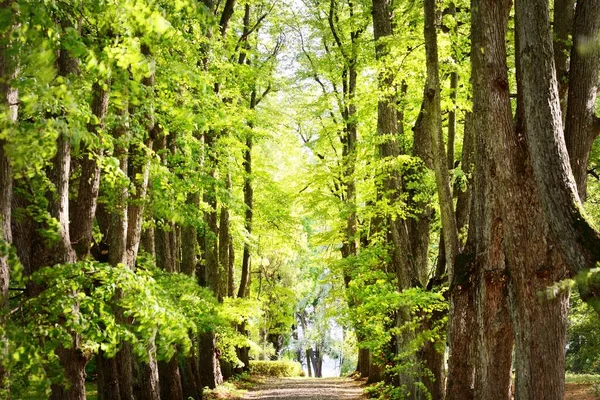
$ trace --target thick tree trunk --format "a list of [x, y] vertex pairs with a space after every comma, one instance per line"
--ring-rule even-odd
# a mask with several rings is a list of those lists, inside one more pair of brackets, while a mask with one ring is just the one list
[[160, 386], [161, 400], [184, 400], [183, 391], [181, 383], [181, 379], [177, 354], [175, 354], [169, 361], [160, 361], [158, 364]]
[[[369, 376], [370, 358], [370, 353], [369, 349], [359, 347], [358, 352], [357, 371], [360, 373], [361, 377], [365, 378]], [[359, 343], [360, 345], [360, 340]]]
[[140, 384], [140, 399], [157, 400], [162, 400], [160, 396], [159, 376], [157, 359], [156, 361], [154, 346], [149, 352], [149, 359], [147, 363], [145, 362], [138, 363], [136, 370], [138, 376], [138, 380]]
[[176, 235], [174, 223], [165, 223], [165, 225], [157, 227], [155, 231], [156, 262], [158, 267], [166, 272], [173, 273], [177, 272], [177, 260], [175, 257], [177, 250], [175, 244], [175, 237]]
[[216, 346], [216, 337], [214, 333], [209, 332], [200, 335], [199, 342], [199, 349], [198, 353], [199, 361], [199, 371], [202, 387], [206, 386], [213, 389], [223, 382], [219, 361], [219, 352]]
[[450, 309], [448, 329], [448, 340], [449, 351], [446, 394], [446, 400], [469, 400], [474, 398], [474, 380], [475, 376], [474, 361], [475, 341], [474, 334], [476, 327], [475, 302], [472, 272], [474, 268], [469, 258], [464, 254], [460, 254], [455, 261], [455, 272], [453, 284], [450, 288]]
[[[600, 63], [600, 47], [597, 42], [600, 32], [600, 0], [585, 0], [577, 3], [573, 36], [573, 45], [571, 53], [571, 66], [569, 74], [568, 97], [564, 135], [572, 169], [580, 198], [585, 201], [587, 193], [587, 171], [590, 153], [594, 141], [600, 132], [600, 120], [595, 113], [596, 98], [599, 87]], [[559, 89], [563, 86], [559, 84]]]
[[109, 358], [105, 356], [104, 352], [101, 349], [96, 356], [96, 362], [98, 373], [97, 384], [98, 400], [121, 400], [122, 398], [120, 391], [120, 380], [118, 364], [116, 357]]
[[192, 398], [194, 400], [200, 400], [202, 397], [202, 388], [196, 374], [197, 370], [196, 366], [197, 362], [197, 356], [194, 350], [190, 356], [182, 360], [181, 360], [179, 368], [181, 375], [181, 382], [184, 399]]
[[115, 356], [118, 371], [119, 387], [120, 396], [121, 400], [135, 400], [134, 393], [134, 357], [131, 344], [126, 342], [122, 344], [122, 347]]
[[[502, 249], [504, 226], [498, 199], [506, 195], [506, 189], [496, 183], [498, 170], [504, 167], [505, 161], [494, 158], [495, 139], [499, 135], [509, 135], [514, 133], [509, 101], [505, 40], [511, 1], [476, 0], [472, 5], [472, 44], [473, 120], [474, 131], [485, 133], [476, 136], [475, 152], [474, 204], [471, 212], [469, 241], [473, 240], [475, 258], [472, 262], [475, 267], [474, 296], [476, 307], [477, 329], [472, 334], [476, 336], [477, 349], [475, 353], [475, 399], [508, 399], [510, 391], [513, 339], [508, 300], [508, 278], [506, 272], [507, 265]], [[451, 283], [451, 288], [462, 286], [468, 291], [469, 285], [468, 276], [456, 276]], [[451, 322], [452, 330], [461, 329], [468, 320], [461, 320], [455, 309], [453, 316], [459, 320]], [[458, 307], [469, 296], [465, 293], [456, 292], [465, 296], [456, 298]], [[466, 391], [466, 382], [461, 381], [462, 386]], [[468, 265], [471, 261], [467, 258], [464, 265]], [[471, 268], [465, 268], [465, 274]]]
[[[518, 41], [517, 53], [521, 64], [522, 99], [526, 125], [527, 145], [530, 154], [536, 185], [540, 192], [541, 203], [555, 243], [559, 246], [565, 261], [573, 275], [577, 274], [595, 266], [600, 259], [600, 235], [589, 223], [583, 210], [571, 166], [563, 133], [558, 91], [549, 23], [549, 5], [544, 0], [516, 1], [516, 13]], [[584, 291], [582, 297], [588, 296]]]
[[69, 349], [63, 347], [59, 347], [56, 352], [59, 358], [61, 366], [64, 368], [64, 374], [69, 386], [56, 384], [51, 386], [51, 393], [50, 400], [86, 400], [85, 377], [85, 366], [88, 360], [78, 348], [78, 338], [76, 334], [73, 334], [73, 348]]
[[[427, 370], [423, 376], [422, 380], [428, 394], [434, 399], [444, 400], [445, 396], [445, 358], [444, 351], [438, 351], [439, 342], [429, 342], [424, 344], [419, 356], [422, 361], [423, 365]], [[428, 330], [432, 329], [434, 324], [438, 323], [447, 313], [438, 311], [434, 311], [427, 317], [427, 321], [423, 325], [423, 329]]]
[[[545, 188], [540, 183], [538, 176], [540, 164], [535, 151], [539, 151], [540, 129], [551, 129], [543, 135], [553, 134], [553, 129], [559, 130], [562, 140], [562, 123], [554, 65], [538, 58], [542, 54], [552, 57], [552, 44], [550, 36], [548, 4], [544, 8], [540, 2], [534, 1], [533, 9], [517, 1], [516, 19], [517, 33], [517, 76], [520, 92], [518, 100], [524, 122], [515, 134], [502, 138], [498, 158], [508, 162], [508, 167], [500, 177], [507, 182], [505, 186], [516, 196], [505, 198], [506, 229], [508, 241], [506, 248], [507, 259], [511, 266], [511, 297], [516, 340], [515, 365], [517, 371], [515, 397], [520, 398], [537, 397], [547, 399], [562, 399], [564, 395], [565, 341], [569, 290], [551, 289], [552, 285], [568, 277], [568, 270], [559, 251], [565, 247], [556, 245], [554, 226], [557, 222], [549, 218]], [[543, 25], [546, 25], [546, 39], [542, 40]], [[525, 137], [528, 152], [521, 143]], [[561, 193], [560, 189], [553, 187], [553, 193]], [[540, 85], [545, 81], [544, 86], [532, 88], [532, 84]], [[559, 163], [561, 159], [556, 157], [554, 163]], [[552, 176], [555, 171], [546, 171]], [[552, 109], [553, 115], [546, 114]]]
[[[381, 365], [371, 356], [369, 359], [369, 373], [367, 381], [367, 384], [371, 384], [380, 382], [384, 380], [383, 369]], [[406, 382], [401, 382], [404, 383]]]

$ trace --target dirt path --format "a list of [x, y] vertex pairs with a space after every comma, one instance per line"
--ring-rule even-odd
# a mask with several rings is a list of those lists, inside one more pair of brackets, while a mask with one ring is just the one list
[[245, 395], [242, 399], [251, 400], [271, 400], [275, 399], [306, 400], [357, 400], [366, 398], [363, 394], [363, 388], [361, 383], [347, 378], [284, 378], [278, 379], [270, 378]]

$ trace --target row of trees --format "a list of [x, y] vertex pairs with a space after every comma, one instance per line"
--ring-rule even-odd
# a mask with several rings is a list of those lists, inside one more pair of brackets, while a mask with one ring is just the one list
[[[358, 370], [372, 381], [386, 380], [388, 394], [416, 398], [426, 391], [435, 399], [511, 398], [513, 365], [516, 372], [514, 391], [516, 398], [562, 398], [564, 390], [565, 348], [570, 279], [576, 278], [582, 299], [597, 307], [594, 275], [586, 273], [598, 262], [597, 234], [581, 204], [587, 197], [588, 171], [593, 144], [600, 131], [595, 110], [599, 62], [600, 6], [594, 1], [547, 1], [495, 2], [439, 2], [341, 1], [306, 1], [296, 26], [302, 84], [314, 88], [301, 106], [312, 111], [312, 119], [298, 119], [297, 130], [314, 159], [313, 171], [306, 185], [316, 205], [314, 214], [328, 221], [329, 232], [313, 237], [316, 244], [338, 245], [340, 258], [327, 264], [345, 284], [349, 324], [356, 332], [359, 348]], [[446, 342], [450, 352], [447, 372], [442, 355]]]
[[[1, 390], [16, 398], [85, 399], [85, 367], [95, 365], [101, 399], [201, 398], [202, 386], [215, 387], [222, 379], [247, 366], [251, 350], [258, 357], [279, 356], [294, 324], [311, 340], [301, 353], [326, 352], [325, 318], [332, 314], [355, 334], [359, 346], [357, 371], [379, 385], [384, 396], [462, 399], [510, 398], [512, 365], [516, 369], [515, 393], [518, 398], [562, 398], [564, 390], [565, 344], [570, 278], [577, 278], [580, 297], [598, 310], [596, 276], [587, 272], [598, 262], [599, 237], [584, 210], [590, 154], [599, 131], [595, 110], [599, 62], [600, 5], [597, 0], [555, 1], [551, 10], [548, 0], [490, 1], [307, 0], [290, 6], [261, 0], [68, 2], [5, 0], [0, 13], [0, 86], [4, 106], [0, 121], [0, 221]], [[443, 356], [446, 344], [450, 351], [447, 371]]]
[[[262, 1], [42, 1], [4, 0], [0, 9], [0, 90], [2, 94], [0, 150], [0, 398], [84, 399], [86, 378], [96, 377], [99, 399], [201, 399], [203, 387], [213, 388], [235, 371], [247, 370], [252, 336], [258, 343], [261, 329], [269, 334], [286, 328], [294, 309], [281, 309], [282, 304], [295, 302], [294, 293], [282, 287], [295, 279], [289, 266], [302, 242], [296, 240], [300, 229], [290, 216], [292, 199], [273, 176], [286, 167], [270, 161], [271, 134], [277, 125], [272, 116], [273, 106], [257, 107], [283, 85], [275, 75], [276, 61], [283, 44], [282, 24], [274, 9], [278, 2]], [[252, 257], [260, 261], [251, 269]]]

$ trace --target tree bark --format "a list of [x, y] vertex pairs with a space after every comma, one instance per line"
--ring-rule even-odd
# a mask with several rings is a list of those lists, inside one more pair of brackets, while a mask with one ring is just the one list
[[181, 379], [177, 354], [175, 354], [169, 361], [160, 361], [158, 364], [160, 386], [161, 400], [183, 400], [183, 391], [181, 383]]
[[[473, 130], [477, 132], [475, 146], [474, 201], [469, 224], [470, 229], [468, 241], [473, 241], [473, 253], [469, 249], [465, 254], [474, 254], [474, 260], [464, 259], [464, 273], [469, 273], [471, 262], [474, 267], [474, 276], [454, 274], [450, 288], [469, 290], [470, 279], [474, 279], [473, 283], [477, 325], [473, 335], [477, 345], [475, 356], [475, 399], [508, 399], [510, 391], [513, 339], [508, 300], [508, 278], [506, 272], [507, 264], [501, 247], [504, 229], [498, 197], [506, 195], [496, 182], [498, 171], [505, 162], [494, 157], [495, 138], [499, 135], [506, 136], [514, 133], [509, 101], [505, 40], [511, 1], [476, 0], [472, 5], [472, 45], [471, 50], [473, 97]], [[463, 319], [457, 313], [468, 299], [468, 292], [458, 291], [453, 316], [455, 320], [451, 321], [451, 333], [468, 327], [469, 319]], [[462, 372], [458, 387], [466, 391], [465, 398], [471, 398], [467, 386], [469, 370]], [[453, 353], [459, 349], [450, 349]]]
[[[465, 247], [455, 260], [453, 280], [450, 285], [450, 307], [447, 339], [449, 351], [446, 393], [446, 400], [469, 400], [475, 396], [473, 391], [475, 374], [474, 365], [475, 346], [473, 336], [476, 329], [475, 301], [474, 296], [474, 273], [475, 269], [472, 243], [471, 248]], [[458, 194], [456, 210], [457, 218], [457, 228], [462, 229], [469, 223], [471, 240], [473, 240], [474, 227], [477, 222], [471, 214], [472, 192], [473, 179], [469, 179], [467, 189]], [[462, 169], [465, 175], [470, 176], [474, 149], [473, 120], [471, 113], [466, 116], [463, 150]]]
[[595, 113], [596, 96], [599, 88], [600, 60], [600, 47], [597, 42], [600, 32], [600, 1], [594, 0], [585, 0], [578, 2], [575, 14], [575, 20], [573, 36], [573, 45], [571, 53], [571, 65], [569, 73], [568, 98], [564, 135], [572, 169], [580, 198], [583, 203], [587, 196], [587, 171], [591, 149], [594, 141], [600, 132], [600, 120]]
[[[12, 191], [13, 185], [12, 167], [5, 148], [8, 143], [4, 140], [0, 140], [0, 242], [4, 248], [0, 253], [0, 315], [4, 315], [8, 305], [9, 293], [10, 270], [8, 253], [6, 251], [12, 243], [12, 234], [11, 219], [13, 195]], [[8, 33], [0, 37], [0, 95], [2, 100], [0, 106], [6, 114], [6, 121], [2, 127], [2, 131], [9, 131], [17, 121], [18, 115], [18, 90], [12, 86], [12, 80], [18, 76], [17, 60], [10, 56], [9, 48], [11, 44], [10, 35], [12, 29], [8, 29]], [[0, 398], [4, 395], [8, 398], [8, 370], [0, 362]], [[0, 346], [3, 350], [2, 359], [7, 359], [9, 353], [8, 342], [3, 333], [0, 337]], [[0, 5], [3, 9], [12, 7], [12, 1], [1, 1]], [[0, 331], [4, 332], [5, 320], [1, 316], [0, 321]]]
[[458, 235], [454, 207], [447, 162], [447, 153], [445, 147], [441, 121], [441, 103], [437, 41], [437, 34], [435, 25], [436, 17], [436, 0], [425, 0], [425, 41], [427, 65], [427, 79], [425, 95], [429, 97], [428, 107], [425, 111], [426, 126], [432, 142], [433, 158], [438, 196], [440, 200], [440, 205], [444, 243], [445, 249], [446, 269], [450, 280], [452, 281], [454, 261], [458, 252]]
[[[565, 261], [573, 275], [594, 267], [600, 259], [600, 235], [589, 223], [583, 209], [572, 170], [563, 133], [559, 99], [549, 22], [549, 5], [542, 0], [516, 1], [517, 34], [519, 38], [517, 53], [520, 59], [521, 71], [523, 105], [526, 121], [527, 147], [531, 155], [531, 161], [536, 184], [539, 190], [545, 217], [549, 224], [554, 242], [559, 246]], [[584, 298], [588, 295], [583, 293]]]
[[[249, 241], [252, 233], [253, 211], [253, 197], [254, 197], [252, 181], [252, 152], [253, 142], [252, 135], [250, 132], [246, 138], [246, 147], [244, 150], [244, 160], [243, 162], [245, 175], [244, 178], [244, 187], [245, 223], [245, 227], [248, 237], [244, 242], [240, 283], [237, 296], [239, 298], [245, 298], [247, 294], [249, 278], [251, 267], [250, 245]], [[254, 92], [253, 94], [254, 98], [256, 95]]]
[[553, 44], [554, 58], [559, 89], [561, 109], [564, 120], [567, 110], [567, 96], [569, 84], [569, 57], [571, 50], [570, 42], [573, 31], [573, 26], [575, 7], [575, 0], [554, 0], [553, 36], [554, 40]]
[[216, 335], [212, 332], [206, 332], [208, 333], [201, 334], [199, 338], [199, 350], [198, 354], [199, 360], [199, 373], [201, 380], [201, 386], [208, 386], [211, 390], [223, 382], [219, 361], [219, 352], [216, 346]]
[[[80, 161], [81, 169], [81, 176], [79, 180], [78, 196], [74, 206], [73, 215], [73, 219], [78, 222], [70, 225], [71, 233], [71, 240], [73, 241], [78, 258], [83, 259], [88, 256], [91, 245], [94, 219], [95, 217], [100, 184], [100, 166], [97, 159], [102, 155], [101, 145], [95, 150], [99, 153], [95, 155], [91, 145], [84, 146], [84, 150]], [[97, 136], [99, 131], [103, 130], [105, 126], [105, 120], [108, 111], [109, 93], [108, 89], [104, 89], [101, 82], [95, 82], [92, 87], [92, 99], [91, 110], [94, 116], [96, 116], [99, 122], [98, 126], [89, 123], [87, 128], [89, 132]]]

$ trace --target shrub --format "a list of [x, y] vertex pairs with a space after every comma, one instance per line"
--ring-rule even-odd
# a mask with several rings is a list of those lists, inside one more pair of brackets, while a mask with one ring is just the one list
[[281, 360], [277, 361], [250, 361], [250, 373], [254, 375], [260, 375], [276, 377], [297, 377], [301, 375], [302, 371], [301, 365], [297, 362], [286, 360]]

